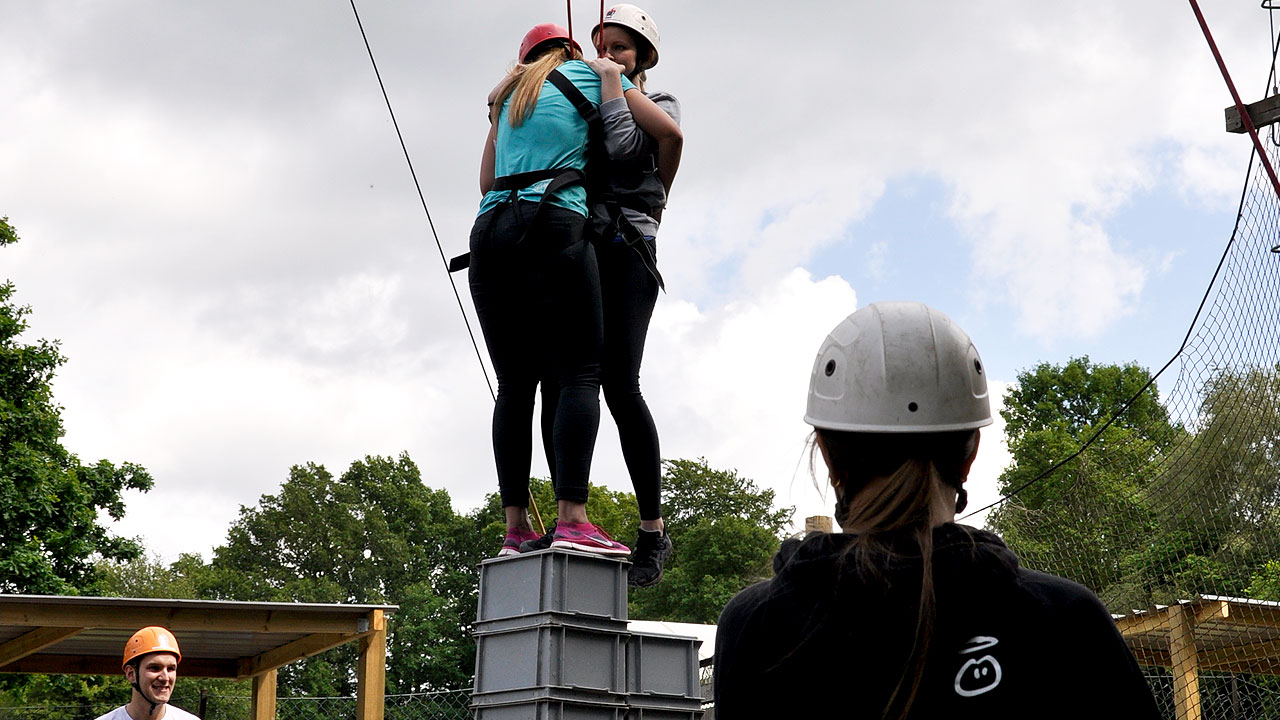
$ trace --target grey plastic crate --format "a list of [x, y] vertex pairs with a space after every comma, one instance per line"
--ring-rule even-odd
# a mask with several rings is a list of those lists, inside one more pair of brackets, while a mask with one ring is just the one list
[[698, 651], [701, 641], [696, 638], [652, 633], [632, 632], [627, 644], [627, 692], [632, 693], [701, 699], [701, 690], [698, 674]]
[[509, 630], [524, 629], [548, 625], [563, 625], [573, 627], [623, 633], [627, 632], [628, 621], [615, 619], [605, 616], [575, 613], [544, 612], [483, 621], [474, 622], [472, 633], [477, 635]]
[[628, 711], [627, 720], [697, 720], [703, 717], [702, 702], [701, 698], [630, 694], [627, 698]]
[[479, 693], [554, 686], [620, 694], [627, 692], [624, 666], [626, 633], [583, 628], [556, 624], [476, 634], [477, 652], [475, 692]]
[[695, 710], [687, 709], [646, 708], [633, 706], [628, 708], [626, 715], [626, 720], [701, 720], [704, 716], [702, 709]]
[[551, 701], [575, 703], [614, 705], [626, 707], [627, 695], [619, 693], [607, 692], [591, 689], [548, 685], [521, 689], [473, 693], [471, 697], [471, 707], [494, 706], [521, 704], [545, 701]]
[[626, 561], [589, 554], [553, 548], [548, 550], [486, 560], [480, 564], [480, 586], [477, 621], [495, 621], [548, 612], [579, 614], [624, 621], [627, 617]]
[[475, 720], [623, 720], [626, 716], [626, 706], [616, 703], [564, 701], [560, 700], [535, 700], [501, 704], [473, 705], [473, 709]]

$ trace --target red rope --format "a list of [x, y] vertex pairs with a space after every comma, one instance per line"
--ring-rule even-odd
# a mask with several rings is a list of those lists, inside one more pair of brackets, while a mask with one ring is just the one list
[[1276, 191], [1278, 199], [1280, 196], [1280, 182], [1265, 150], [1257, 134], [1256, 129], [1246, 107], [1243, 103], [1230, 76], [1223, 59], [1214, 41], [1196, 0], [1189, 0], [1191, 5], [1234, 101], [1243, 125], [1247, 131]]
[[566, 0], [567, 8], [567, 29], [571, 42], [573, 37], [572, 12], [572, 0]]
[[599, 56], [604, 56], [604, 51], [603, 30], [605, 11], [605, 4], [604, 0], [601, 0], [600, 7], [600, 21], [598, 26], [599, 30], [597, 35], [598, 41], [596, 48]]

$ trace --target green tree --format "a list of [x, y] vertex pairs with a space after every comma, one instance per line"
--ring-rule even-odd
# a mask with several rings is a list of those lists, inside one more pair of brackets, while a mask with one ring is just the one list
[[771, 562], [794, 512], [793, 508], [774, 508], [775, 491], [760, 488], [750, 479], [739, 476], [735, 470], [722, 471], [710, 468], [705, 459], [693, 460], [668, 460], [663, 462], [664, 520], [676, 550], [666, 566], [663, 581], [652, 588], [631, 591], [629, 612], [632, 618], [705, 623], [715, 623], [728, 600], [744, 587], [771, 575]]
[[[990, 522], [1028, 566], [1044, 569], [1073, 579], [1100, 593], [1116, 585], [1127, 571], [1125, 558], [1133, 553], [1135, 540], [1153, 531], [1154, 521], [1142, 495], [1152, 476], [1147, 471], [1166, 449], [1186, 434], [1171, 421], [1148, 371], [1136, 365], [1095, 365], [1085, 356], [1059, 366], [1043, 363], [1020, 374], [1006, 396], [1002, 416], [1006, 423], [1006, 436], [1012, 460], [999, 479], [1002, 495], [1016, 491], [1017, 495], [994, 512]], [[1057, 463], [1071, 456], [1090, 438], [1101, 432], [1090, 446], [1047, 476], [1035, 480]]]
[[[105, 460], [86, 466], [60, 443], [64, 433], [60, 407], [54, 402], [50, 382], [65, 360], [56, 341], [40, 340], [27, 344], [19, 338], [28, 327], [29, 307], [14, 304], [14, 285], [7, 281], [0, 285], [0, 592], [58, 594], [92, 591], [96, 581], [94, 560], [100, 558], [127, 560], [140, 556], [141, 548], [135, 541], [115, 536], [99, 521], [100, 512], [119, 520], [125, 511], [122, 493], [126, 490], [150, 490], [153, 480], [143, 468], [131, 463], [114, 464]], [[0, 218], [0, 247], [19, 241], [7, 218]]]
[[1218, 370], [1202, 387], [1198, 431], [1172, 453], [1150, 488], [1148, 503], [1154, 514], [1158, 531], [1150, 536], [1142, 553], [1129, 559], [1134, 587], [1150, 602], [1165, 603], [1201, 594], [1237, 595], [1274, 599], [1277, 575], [1273, 559], [1280, 555], [1280, 367]]
[[[447, 492], [424, 486], [417, 466], [404, 453], [397, 458], [365, 457], [337, 479], [322, 466], [311, 464], [294, 466], [277, 494], [262, 496], [257, 506], [243, 508], [207, 567], [185, 566], [202, 597], [244, 600], [399, 604], [390, 624], [388, 683], [398, 693], [462, 687], [469, 683], [474, 664], [474, 648], [468, 633], [475, 616], [477, 563], [493, 549], [476, 543], [477, 521], [454, 513]], [[355, 647], [348, 644], [280, 670], [283, 694], [333, 695], [354, 692]]]

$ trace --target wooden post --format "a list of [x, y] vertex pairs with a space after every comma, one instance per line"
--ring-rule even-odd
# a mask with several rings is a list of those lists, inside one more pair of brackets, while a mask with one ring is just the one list
[[810, 516], [805, 519], [805, 532], [806, 536], [812, 533], [831, 533], [833, 529], [833, 525], [832, 518], [828, 516]]
[[1198, 682], [1198, 664], [1194, 633], [1195, 623], [1190, 606], [1185, 604], [1179, 604], [1169, 608], [1171, 617], [1170, 638], [1170, 657], [1174, 688], [1175, 712], [1177, 720], [1201, 720], [1201, 706]]
[[369, 621], [372, 632], [359, 640], [357, 704], [357, 720], [384, 720], [386, 645], [387, 638], [385, 617], [382, 610], [373, 610], [370, 614]]
[[277, 671], [273, 669], [266, 672], [253, 676], [252, 695], [252, 720], [275, 720], [276, 716], [277, 682]]

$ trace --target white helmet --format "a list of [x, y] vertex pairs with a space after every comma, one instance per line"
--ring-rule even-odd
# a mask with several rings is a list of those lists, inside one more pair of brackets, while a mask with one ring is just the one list
[[848, 316], [827, 337], [820, 349], [812, 371], [805, 421], [816, 428], [843, 431], [898, 433], [953, 431], [978, 428], [992, 423], [985, 368], [969, 336], [944, 313], [917, 302], [882, 302], [869, 305]]
[[[641, 68], [646, 70], [655, 66], [658, 61], [660, 40], [658, 28], [652, 18], [644, 11], [635, 5], [623, 3], [613, 6], [604, 14], [603, 25], [617, 25], [630, 29], [647, 40], [652, 50], [651, 61], [646, 67]], [[597, 25], [592, 31], [591, 36], [594, 43], [601, 29], [601, 25]]]

